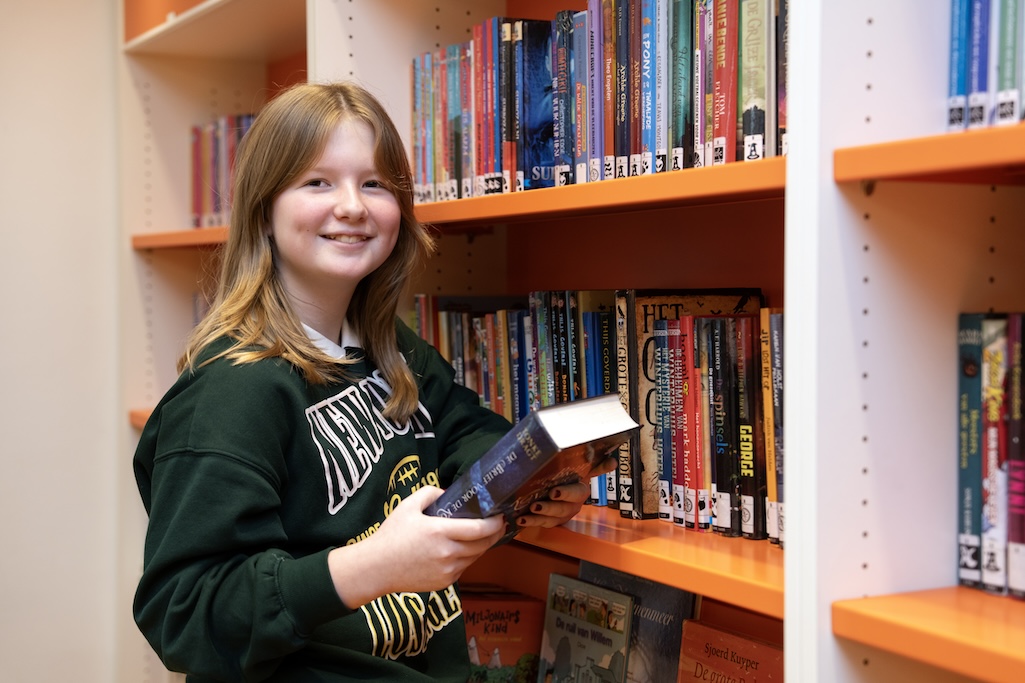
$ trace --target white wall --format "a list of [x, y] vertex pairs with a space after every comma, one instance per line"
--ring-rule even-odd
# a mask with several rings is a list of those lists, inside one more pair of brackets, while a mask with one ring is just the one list
[[116, 187], [116, 98], [117, 0], [48, 0], [44, 2], [4, 2], [0, 30], [0, 350], [0, 582], [0, 680], [106, 683], [114, 679], [118, 614], [116, 606], [117, 468], [129, 466], [118, 452], [117, 436], [126, 418], [118, 408], [117, 287], [118, 218]]

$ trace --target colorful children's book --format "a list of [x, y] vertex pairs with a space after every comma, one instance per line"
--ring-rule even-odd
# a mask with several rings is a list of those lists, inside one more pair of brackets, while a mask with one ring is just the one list
[[486, 584], [460, 584], [460, 596], [466, 628], [467, 645], [471, 663], [471, 680], [504, 681], [536, 680], [545, 609], [545, 602], [540, 599]]
[[603, 681], [609, 683], [623, 683], [627, 680], [628, 650], [632, 629], [633, 599], [630, 595], [558, 574], [550, 576], [538, 676], [538, 681]]
[[632, 625], [628, 657], [629, 680], [635, 683], [675, 683], [679, 666], [680, 648], [684, 621], [693, 617], [697, 602], [696, 594], [675, 587], [586, 561], [581, 561], [578, 576], [581, 580], [629, 595], [633, 597]]

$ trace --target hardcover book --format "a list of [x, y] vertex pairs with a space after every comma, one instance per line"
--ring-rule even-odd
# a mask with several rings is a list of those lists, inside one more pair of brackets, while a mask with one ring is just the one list
[[959, 439], [958, 468], [958, 582], [963, 586], [980, 588], [982, 584], [981, 558], [982, 488], [982, 325], [984, 313], [961, 313], [958, 322], [958, 427]]
[[584, 581], [629, 595], [633, 598], [631, 633], [627, 658], [628, 680], [634, 683], [675, 683], [678, 672], [683, 623], [694, 615], [697, 599], [694, 593], [584, 560], [581, 562], [578, 577]]
[[528, 415], [453, 482], [438, 499], [424, 511], [428, 514], [445, 517], [483, 517], [504, 514], [510, 524], [510, 536], [516, 532], [515, 519], [526, 511], [532, 503], [545, 497], [553, 487], [571, 482], [588, 481], [607, 457], [637, 429], [637, 423], [627, 414], [615, 393], [542, 408]]
[[611, 683], [626, 683], [628, 647], [631, 638], [633, 599], [630, 595], [558, 574], [550, 576], [537, 682], [554, 681], [601, 681]]
[[678, 680], [682, 683], [693, 681], [743, 681], [747, 683], [765, 683], [785, 680], [782, 648], [721, 629], [712, 627], [696, 620], [688, 620], [684, 623]]

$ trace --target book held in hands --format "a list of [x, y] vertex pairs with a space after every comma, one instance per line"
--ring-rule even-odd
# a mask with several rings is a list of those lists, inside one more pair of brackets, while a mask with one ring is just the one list
[[541, 408], [528, 414], [467, 470], [463, 472], [425, 512], [432, 515], [446, 517], [478, 518], [502, 514], [509, 520], [512, 529], [516, 528], [515, 519], [526, 512], [531, 504], [546, 497], [555, 486], [589, 480], [638, 426], [625, 410], [616, 394], [607, 394]]

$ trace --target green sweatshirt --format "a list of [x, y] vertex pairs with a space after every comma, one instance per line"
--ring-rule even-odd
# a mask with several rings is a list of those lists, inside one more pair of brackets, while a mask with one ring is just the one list
[[454, 585], [443, 592], [390, 594], [356, 610], [346, 609], [336, 593], [327, 566], [328, 549], [370, 536], [397, 502], [424, 484], [445, 485], [511, 427], [505, 419], [480, 406], [477, 395], [453, 381], [453, 370], [436, 350], [399, 322], [398, 343], [420, 386], [420, 408], [410, 421], [397, 425], [379, 414], [391, 389], [365, 360], [351, 368], [355, 381], [328, 385], [308, 385], [293, 366], [279, 359], [239, 365], [222, 359], [182, 375], [157, 406], [142, 433], [134, 459], [135, 476], [149, 518], [143, 571], [133, 608], [138, 625], [168, 668], [189, 673], [189, 682], [236, 681], [467, 681], [469, 666], [460, 598]]

